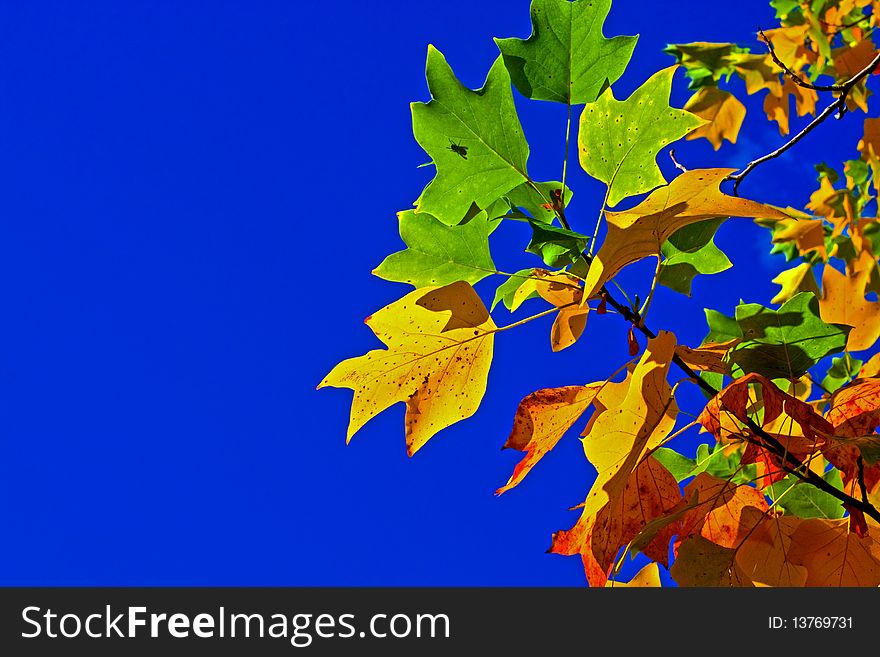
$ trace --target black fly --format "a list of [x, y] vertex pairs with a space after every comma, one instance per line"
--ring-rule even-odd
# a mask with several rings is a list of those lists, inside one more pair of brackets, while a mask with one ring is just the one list
[[455, 143], [450, 139], [448, 149], [452, 151], [460, 156], [464, 159], [467, 160], [468, 147], [459, 145]]

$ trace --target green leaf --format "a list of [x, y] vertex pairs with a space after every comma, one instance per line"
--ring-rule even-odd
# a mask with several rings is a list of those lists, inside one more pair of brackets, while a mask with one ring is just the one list
[[464, 224], [457, 226], [447, 226], [428, 214], [409, 210], [398, 213], [400, 235], [409, 248], [388, 256], [373, 272], [377, 276], [386, 280], [407, 283], [417, 287], [444, 285], [457, 281], [465, 281], [472, 284], [495, 272], [495, 268], [489, 249], [488, 238], [491, 228], [486, 216], [476, 217]]
[[578, 139], [580, 163], [586, 173], [609, 186], [608, 203], [613, 206], [626, 197], [645, 192], [667, 183], [656, 163], [656, 155], [662, 149], [707, 122], [686, 111], [673, 108], [668, 104], [675, 67], [669, 67], [654, 74], [625, 101], [616, 101], [610, 88], [606, 90], [597, 101], [586, 105], [580, 118]]
[[[776, 506], [783, 509], [787, 513], [803, 518], [817, 518], [838, 519], [844, 516], [845, 511], [839, 499], [824, 491], [789, 475], [784, 479], [769, 486], [767, 491], [772, 499], [778, 499]], [[823, 475], [823, 479], [839, 490], [843, 490], [842, 478], [839, 470], [833, 469]]]
[[572, 264], [578, 260], [591, 238], [585, 235], [548, 224], [544, 224], [531, 220], [529, 222], [533, 232], [532, 238], [526, 250], [540, 256], [546, 264], [554, 268], [561, 268]]
[[696, 466], [696, 461], [688, 458], [672, 449], [664, 447], [658, 447], [651, 455], [668, 470], [675, 478], [678, 483], [691, 476], [691, 473]]
[[797, 0], [771, 0], [770, 4], [776, 11], [776, 18], [783, 19], [787, 19], [790, 13], [796, 11], [800, 11], [800, 2]]
[[833, 393], [857, 376], [864, 362], [848, 355], [841, 357], [832, 358], [832, 364], [822, 382], [822, 387], [830, 393]]
[[698, 274], [715, 274], [730, 268], [732, 264], [725, 254], [713, 242], [714, 235], [724, 219], [711, 219], [684, 227], [672, 235], [660, 248], [665, 259], [661, 265], [658, 279], [658, 283], [690, 297], [693, 278]]
[[712, 43], [699, 42], [686, 44], [670, 44], [663, 51], [676, 57], [677, 63], [685, 68], [686, 76], [690, 79], [689, 88], [696, 89], [707, 86], [717, 86], [717, 82], [723, 79], [728, 80], [735, 71], [735, 65], [740, 59], [737, 55], [745, 55], [749, 53], [749, 49], [739, 47], [731, 43]]
[[514, 298], [516, 291], [534, 274], [534, 269], [529, 268], [521, 270], [510, 276], [496, 289], [495, 295], [490, 310], [494, 310], [499, 301], [503, 301], [506, 308], [512, 312], [516, 310], [522, 302], [530, 298], [539, 297], [537, 291], [533, 291], [528, 295], [523, 298], [517, 303]]
[[843, 350], [851, 327], [838, 324], [827, 324], [820, 318], [818, 301], [813, 293], [801, 292], [789, 299], [776, 311], [757, 304], [740, 304], [736, 309], [736, 321], [742, 333], [743, 341], [728, 353], [732, 373], [735, 377], [745, 373], [757, 372], [769, 378], [795, 379], [803, 375], [820, 360], [826, 356]]
[[679, 483], [702, 472], [706, 472], [717, 477], [730, 480], [735, 483], [750, 483], [756, 475], [756, 468], [754, 464], [741, 465], [741, 451], [734, 451], [729, 455], [725, 455], [723, 446], [700, 444], [697, 448], [696, 459], [690, 459], [669, 448], [659, 447], [652, 455], [671, 472]]
[[[553, 199], [558, 195], [562, 195], [563, 183], [555, 181], [537, 183], [524, 183], [513, 189], [506, 197], [512, 206], [525, 210], [535, 220], [542, 223], [552, 223], [557, 216], [552, 204]], [[564, 196], [564, 208], [569, 204], [573, 196], [573, 192], [566, 186]]]
[[735, 451], [728, 455], [724, 455], [724, 448], [719, 445], [712, 445], [702, 444], [697, 447], [696, 466], [691, 472], [691, 476], [704, 472], [723, 479], [729, 479], [734, 483], [751, 483], [756, 475], [756, 466], [752, 464], [741, 465], [742, 451]]
[[473, 205], [484, 209], [529, 178], [526, 171], [529, 150], [514, 105], [509, 77], [500, 56], [491, 67], [483, 87], [475, 91], [468, 89], [459, 82], [443, 56], [435, 47], [429, 46], [427, 59], [426, 76], [432, 99], [429, 103], [411, 103], [414, 136], [423, 149], [430, 155], [436, 167], [436, 176], [426, 187], [417, 202], [416, 212], [431, 214], [446, 225], [457, 225], [467, 215]]
[[594, 101], [606, 86], [612, 83], [622, 75], [630, 59], [638, 36], [619, 36], [609, 39], [603, 37], [602, 27], [611, 6], [611, 0], [533, 0], [531, 4], [532, 35], [526, 40], [515, 38], [495, 39], [515, 87], [527, 98], [571, 104], [580, 104]]
[[733, 339], [742, 337], [742, 333], [737, 323], [735, 318], [727, 316], [717, 311], [708, 308], [704, 310], [709, 331], [702, 344], [713, 342], [726, 342]]

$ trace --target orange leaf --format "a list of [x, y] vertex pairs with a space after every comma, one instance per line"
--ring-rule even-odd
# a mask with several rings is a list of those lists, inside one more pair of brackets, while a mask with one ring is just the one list
[[[652, 457], [647, 457], [631, 472], [616, 495], [595, 514], [584, 513], [572, 529], [554, 533], [551, 552], [564, 555], [581, 555], [589, 586], [604, 586], [619, 550], [633, 539], [652, 520], [670, 511], [681, 501], [681, 494], [677, 483], [669, 471]], [[642, 551], [654, 561], [666, 564], [673, 527], [666, 527]]]
[[870, 535], [862, 538], [848, 530], [848, 520], [807, 519], [801, 522], [792, 535], [789, 556], [790, 562], [803, 566], [807, 571], [806, 586], [851, 586], [874, 587], [880, 585], [880, 546]]
[[526, 456], [516, 465], [512, 475], [506, 485], [496, 490], [496, 494], [501, 494], [518, 485], [539, 460], [547, 453], [552, 450], [562, 437], [585, 411], [604, 384], [594, 384], [589, 386], [572, 386], [539, 390], [525, 397], [520, 403], [515, 415], [513, 429], [504, 446], [526, 452]]
[[[874, 377], [868, 379], [857, 379], [847, 386], [839, 390], [832, 396], [830, 406], [825, 416], [834, 428], [834, 434], [822, 451], [826, 459], [842, 472], [844, 484], [848, 484], [856, 480], [858, 469], [858, 459], [861, 453], [857, 442], [864, 437], [873, 435], [880, 423], [880, 379]], [[865, 483], [870, 491], [880, 480], [880, 463], [864, 469]]]
[[694, 494], [698, 496], [698, 504], [682, 518], [678, 532], [677, 545], [690, 536], [699, 534], [705, 538], [725, 547], [734, 547], [742, 537], [743, 525], [740, 518], [744, 507], [755, 507], [766, 511], [767, 505], [763, 495], [750, 486], [739, 484], [701, 472], [685, 488], [684, 497], [690, 500]]
[[825, 265], [822, 281], [822, 296], [819, 300], [821, 318], [827, 323], [837, 323], [853, 326], [846, 343], [849, 351], [859, 351], [867, 349], [874, 345], [880, 335], [880, 302], [868, 301], [865, 296], [872, 275], [877, 266], [874, 258], [870, 252], [863, 251], [849, 269], [848, 275], [843, 275], [829, 263]]
[[701, 425], [718, 439], [721, 440], [722, 415], [725, 410], [744, 423], [748, 417], [751, 403], [749, 385], [754, 384], [761, 386], [764, 413], [762, 426], [766, 427], [776, 420], [783, 412], [801, 427], [804, 437], [815, 443], [822, 443], [825, 435], [833, 433], [833, 426], [807, 403], [782, 391], [770, 380], [757, 373], [751, 373], [737, 379], [709, 401], [698, 419]]

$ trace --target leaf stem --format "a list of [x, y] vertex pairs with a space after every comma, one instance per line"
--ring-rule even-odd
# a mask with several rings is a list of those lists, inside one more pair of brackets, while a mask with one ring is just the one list
[[639, 311], [640, 320], [643, 322], [651, 305], [651, 304], [658, 282], [662, 264], [662, 258], [658, 253], [657, 258], [657, 262], [649, 293], [645, 301]]
[[594, 253], [594, 248], [597, 242], [600, 226], [605, 213], [609, 197], [610, 197], [611, 186], [613, 183], [613, 179], [607, 186], [606, 191], [593, 233], [588, 254], [589, 257], [592, 257]]
[[570, 101], [567, 105], [567, 117], [565, 139], [565, 151], [562, 172], [562, 187], [560, 199], [560, 205], [565, 208], [565, 198], [567, 174], [567, 170], [570, 148], [569, 150], [570, 141], [571, 119], [571, 105]]

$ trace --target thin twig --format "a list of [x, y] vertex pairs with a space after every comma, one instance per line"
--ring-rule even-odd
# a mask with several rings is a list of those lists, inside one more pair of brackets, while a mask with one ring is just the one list
[[772, 152], [749, 162], [741, 172], [727, 176], [726, 180], [734, 181], [733, 193], [737, 196], [739, 186], [744, 178], [759, 165], [765, 162], [778, 157], [793, 146], [836, 111], [840, 118], [846, 111], [846, 99], [853, 88], [863, 79], [874, 71], [880, 64], [880, 52], [861, 71], [847, 81], [830, 90], [839, 90], [840, 95], [830, 104], [812, 121], [796, 135], [787, 142]]
[[672, 147], [669, 151], [669, 156], [676, 168], [682, 172], [686, 172], [689, 170], [684, 166], [678, 162], [675, 156], [675, 149]]
[[799, 86], [817, 91], [825, 91], [842, 92], [846, 90], [846, 83], [842, 83], [830, 85], [817, 85], [804, 80], [781, 60], [777, 55], [771, 40], [766, 37], [763, 30], [759, 30], [759, 35], [761, 39], [766, 45], [773, 60], [783, 71], [787, 75]]
[[857, 480], [862, 500], [867, 504], [869, 503], [867, 490], [864, 475], [864, 464], [862, 455], [860, 453], [857, 458]]

